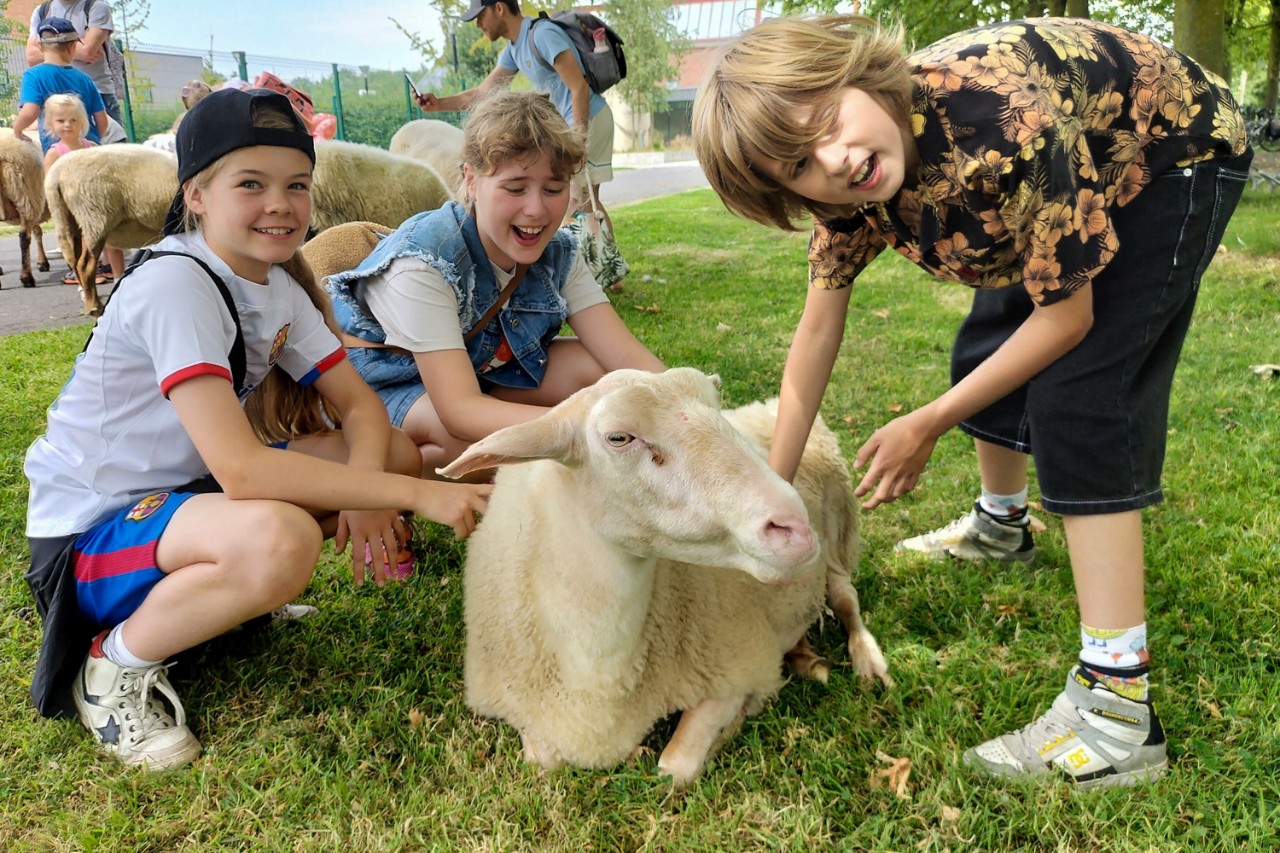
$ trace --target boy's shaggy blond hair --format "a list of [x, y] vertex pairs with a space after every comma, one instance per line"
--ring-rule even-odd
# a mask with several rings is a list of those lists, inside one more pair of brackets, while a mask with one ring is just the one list
[[584, 143], [556, 109], [546, 94], [540, 92], [500, 90], [484, 99], [472, 113], [465, 126], [462, 159], [479, 175], [492, 175], [510, 160], [527, 160], [548, 154], [553, 175], [567, 181], [584, 166], [586, 155]]
[[[790, 164], [807, 155], [814, 143], [832, 128], [836, 115], [836, 101], [842, 89], [851, 85], [867, 93], [904, 128], [909, 121], [913, 87], [903, 52], [904, 37], [900, 27], [885, 28], [862, 16], [828, 16], [820, 17], [784, 17], [764, 21], [725, 47], [713, 61], [694, 101], [692, 128], [697, 156], [712, 187], [731, 211], [751, 220], [789, 230], [798, 230], [792, 221], [807, 212], [822, 220], [850, 215], [851, 208], [814, 202], [795, 194], [752, 165], [754, 159], [765, 158]], [[796, 120], [800, 113], [813, 117], [804, 125]]]

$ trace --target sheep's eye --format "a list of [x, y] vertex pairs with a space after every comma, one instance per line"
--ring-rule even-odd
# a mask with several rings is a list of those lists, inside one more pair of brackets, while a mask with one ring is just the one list
[[623, 432], [613, 432], [605, 435], [605, 440], [610, 446], [619, 448], [625, 446], [634, 441], [634, 436]]

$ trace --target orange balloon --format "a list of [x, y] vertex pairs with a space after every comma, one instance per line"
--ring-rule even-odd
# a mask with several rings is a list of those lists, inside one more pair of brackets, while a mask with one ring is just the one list
[[334, 139], [337, 129], [337, 121], [334, 115], [326, 113], [316, 113], [311, 120], [312, 135], [317, 138], [324, 139]]

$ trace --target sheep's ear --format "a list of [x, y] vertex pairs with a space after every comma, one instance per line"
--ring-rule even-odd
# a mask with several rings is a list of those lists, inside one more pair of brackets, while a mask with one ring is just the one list
[[459, 478], [471, 472], [507, 464], [513, 464], [543, 459], [551, 459], [567, 465], [573, 463], [580, 454], [580, 431], [574, 427], [575, 421], [561, 416], [558, 409], [525, 423], [502, 429], [475, 443], [450, 464], [435, 470], [439, 475], [450, 478]]

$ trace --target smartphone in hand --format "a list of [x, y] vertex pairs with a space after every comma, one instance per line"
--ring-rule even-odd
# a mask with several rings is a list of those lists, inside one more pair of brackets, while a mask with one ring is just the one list
[[404, 75], [413, 96], [417, 100], [421, 100], [422, 97], [415, 85], [413, 80], [407, 72]]

